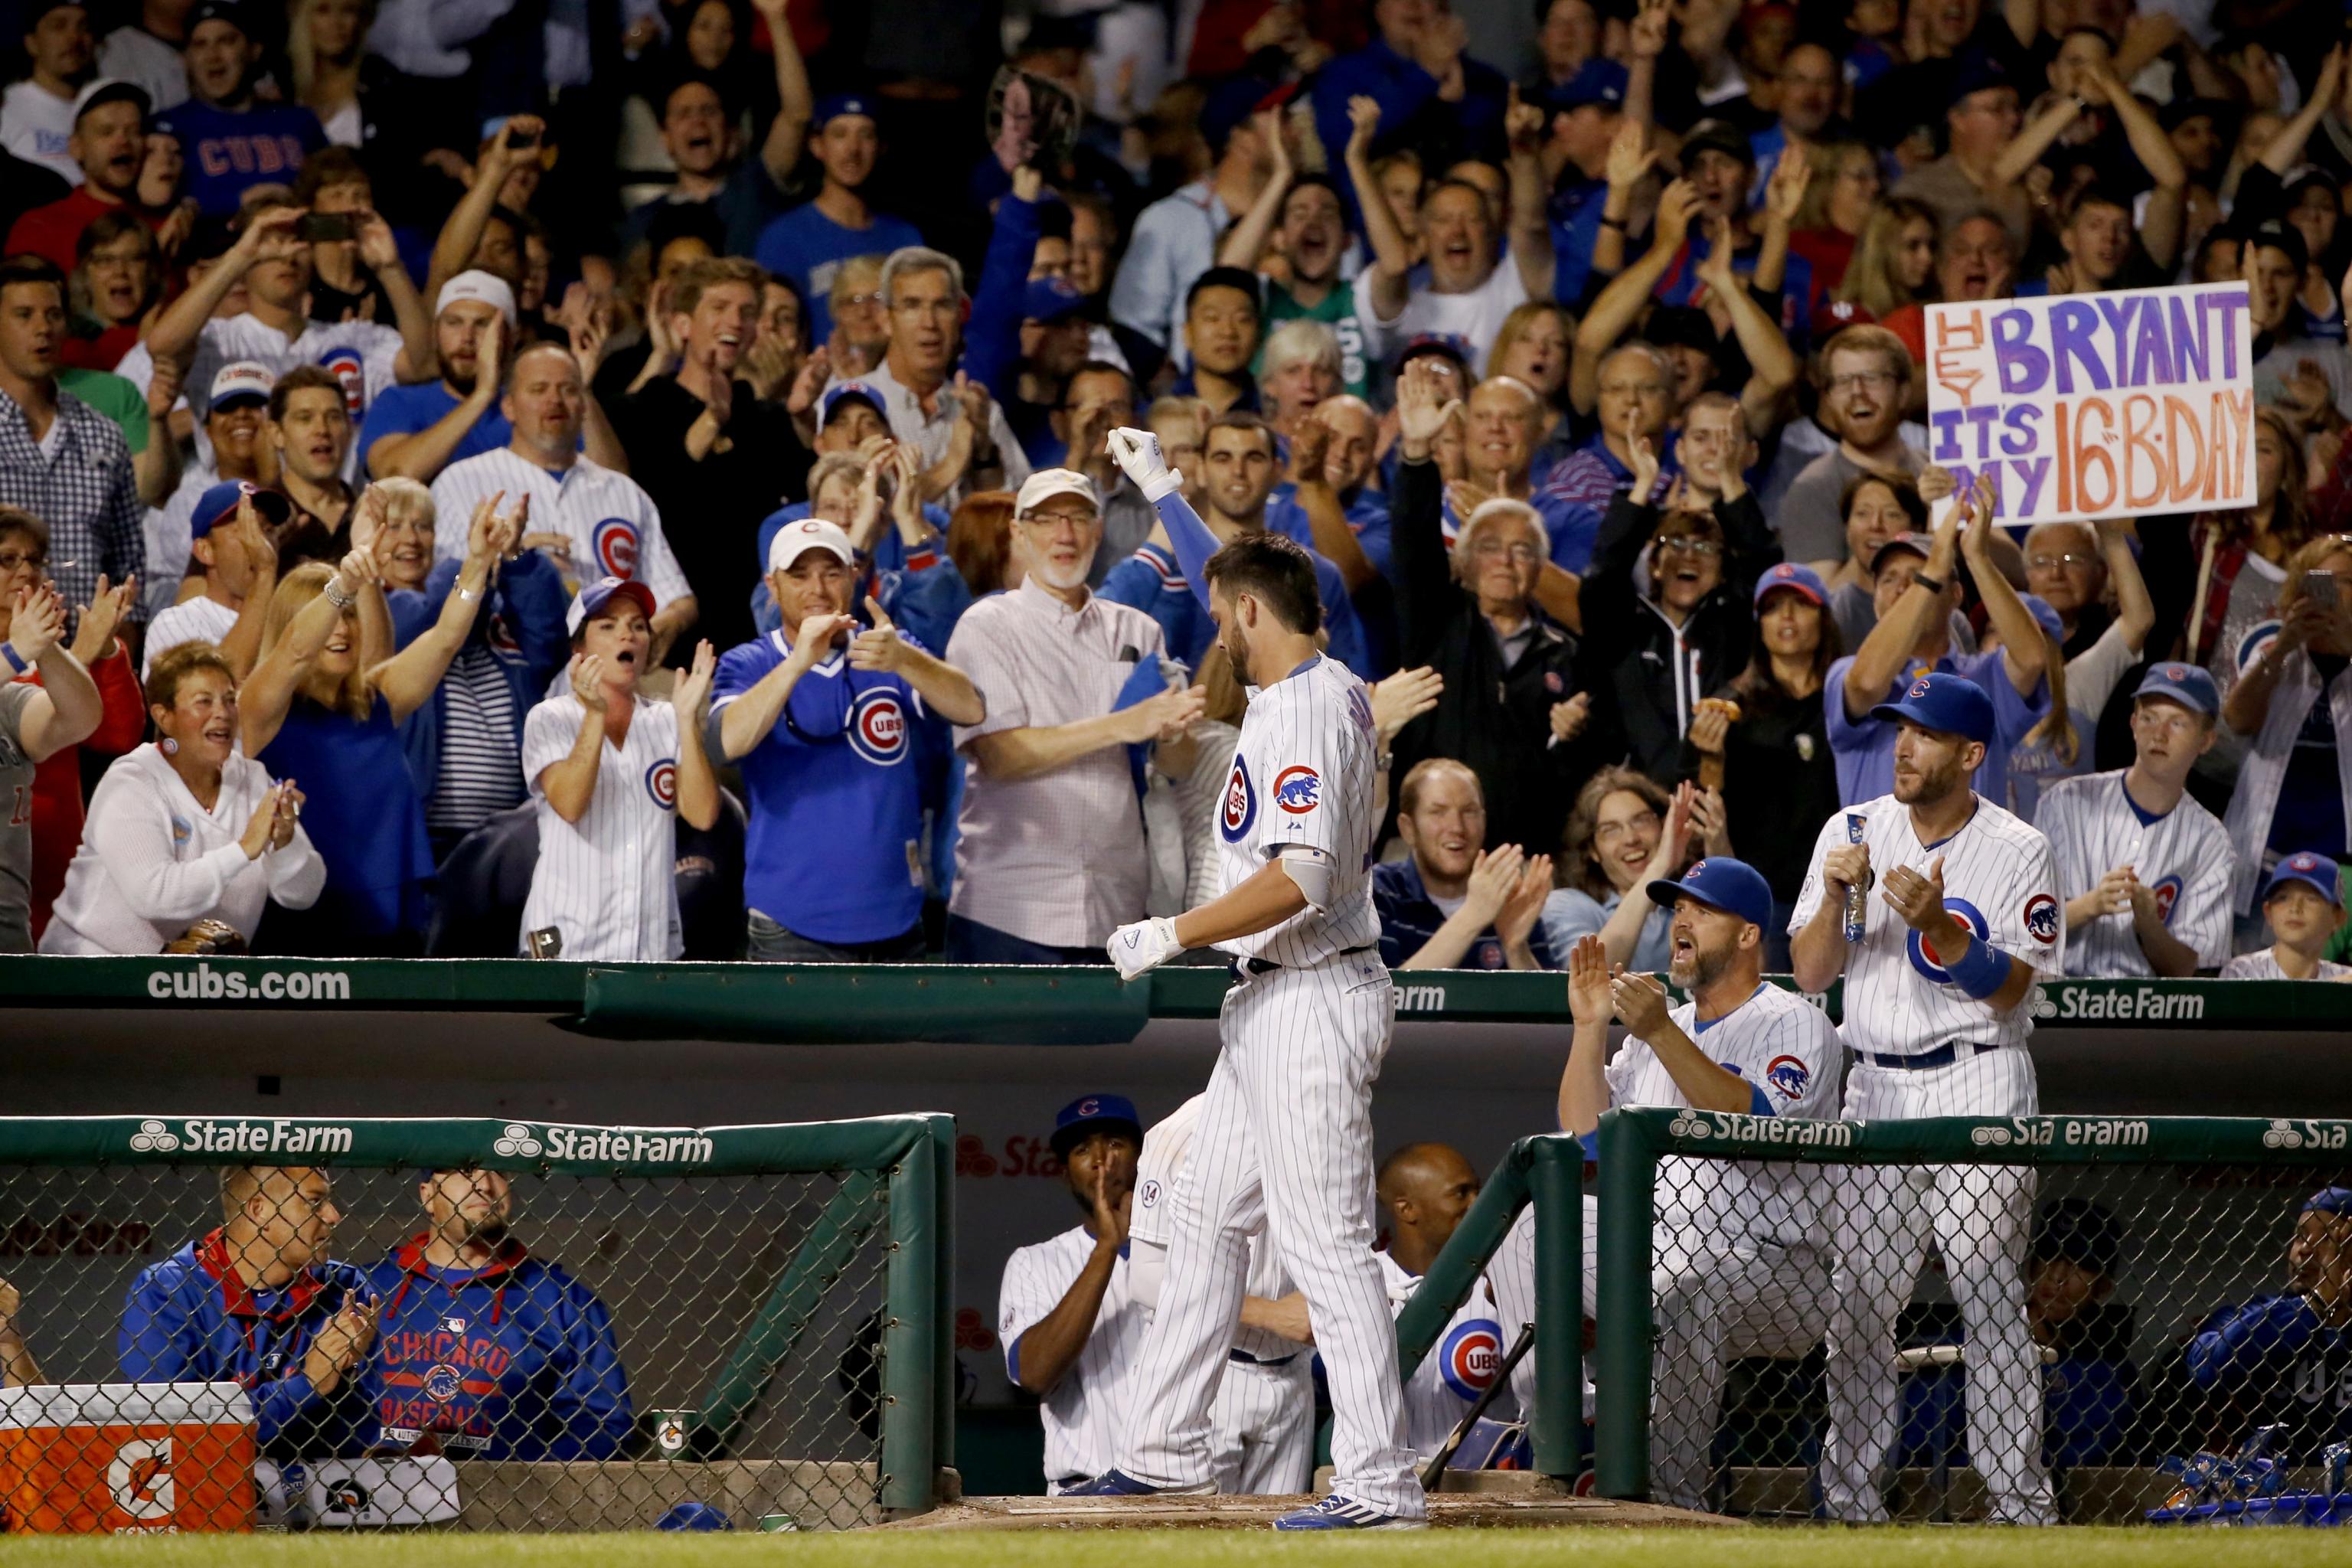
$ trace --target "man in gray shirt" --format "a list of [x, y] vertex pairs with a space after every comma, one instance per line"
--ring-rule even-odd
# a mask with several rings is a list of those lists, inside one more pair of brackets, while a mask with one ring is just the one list
[[1845, 527], [1839, 502], [1849, 481], [1865, 473], [1916, 475], [1927, 456], [1900, 438], [1900, 425], [1909, 400], [1913, 364], [1901, 339], [1882, 327], [1864, 324], [1843, 328], [1824, 346], [1820, 363], [1820, 422], [1839, 439], [1838, 447], [1810, 462], [1795, 478], [1771, 521], [1788, 560], [1808, 563], [1827, 578], [1846, 558]]

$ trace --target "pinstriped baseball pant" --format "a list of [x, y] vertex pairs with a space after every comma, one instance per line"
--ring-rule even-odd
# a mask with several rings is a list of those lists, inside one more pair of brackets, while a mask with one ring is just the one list
[[1128, 1449], [1119, 1468], [1159, 1487], [1194, 1487], [1213, 1479], [1210, 1415], [1244, 1294], [1249, 1237], [1262, 1225], [1286, 1271], [1306, 1296], [1335, 1408], [1333, 1490], [1394, 1516], [1419, 1517], [1426, 1511], [1412, 1450], [1406, 1445], [1396, 1339], [1364, 1197], [1373, 1185], [1370, 1095], [1392, 1031], [1393, 986], [1383, 970], [1369, 980], [1361, 958], [1246, 978], [1226, 994], [1221, 1020], [1223, 1041], [1172, 1212], [1173, 1230], [1167, 1277], [1130, 1390]]

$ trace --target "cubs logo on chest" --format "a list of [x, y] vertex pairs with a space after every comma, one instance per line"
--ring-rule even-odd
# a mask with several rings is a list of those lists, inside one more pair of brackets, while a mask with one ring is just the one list
[[604, 574], [626, 580], [634, 578], [640, 553], [640, 537], [637, 526], [632, 520], [612, 516], [598, 521], [592, 532], [592, 552]]
[[674, 759], [663, 758], [651, 764], [645, 774], [645, 785], [650, 797], [658, 808], [667, 811], [675, 809], [677, 802], [677, 765]]
[[1256, 805], [1255, 792], [1244, 759], [1236, 752], [1219, 810], [1218, 825], [1221, 836], [1228, 844], [1240, 842], [1254, 826]]
[[1493, 1384], [1502, 1362], [1503, 1347], [1499, 1325], [1490, 1319], [1473, 1319], [1452, 1328], [1438, 1351], [1437, 1359], [1441, 1378], [1451, 1392], [1464, 1400], [1475, 1400]]
[[878, 765], [893, 765], [904, 761], [908, 751], [905, 710], [895, 692], [884, 689], [866, 692], [856, 700], [847, 731], [852, 748], [864, 759]]

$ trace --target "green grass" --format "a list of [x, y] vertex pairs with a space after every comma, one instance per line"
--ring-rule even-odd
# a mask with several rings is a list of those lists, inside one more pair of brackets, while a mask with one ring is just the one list
[[1150, 1532], [969, 1532], [924, 1535], [663, 1536], [647, 1533], [562, 1537], [354, 1537], [330, 1531], [309, 1537], [171, 1537], [134, 1541], [16, 1538], [0, 1542], [0, 1563], [44, 1568], [680, 1568], [786, 1558], [797, 1568], [1097, 1568], [1114, 1554], [1121, 1568], [1244, 1568], [1325, 1557], [1351, 1568], [1438, 1564], [1482, 1568], [2006, 1568], [2011, 1564], [2085, 1568], [2241, 1568], [2352, 1563], [2352, 1531], [2242, 1531], [1905, 1529], [1849, 1531], [1802, 1528], [1706, 1531], [1577, 1529], [1443, 1531], [1329, 1540], [1279, 1540], [1268, 1532], [1190, 1530]]

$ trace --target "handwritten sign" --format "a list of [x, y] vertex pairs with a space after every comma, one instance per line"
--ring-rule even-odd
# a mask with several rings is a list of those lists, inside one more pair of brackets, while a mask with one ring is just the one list
[[1931, 461], [1950, 469], [1965, 489], [1979, 473], [1993, 480], [1998, 518], [2009, 525], [2228, 509], [2254, 504], [2252, 338], [2246, 286], [2242, 281], [2046, 298], [1932, 304], [1926, 314]]

